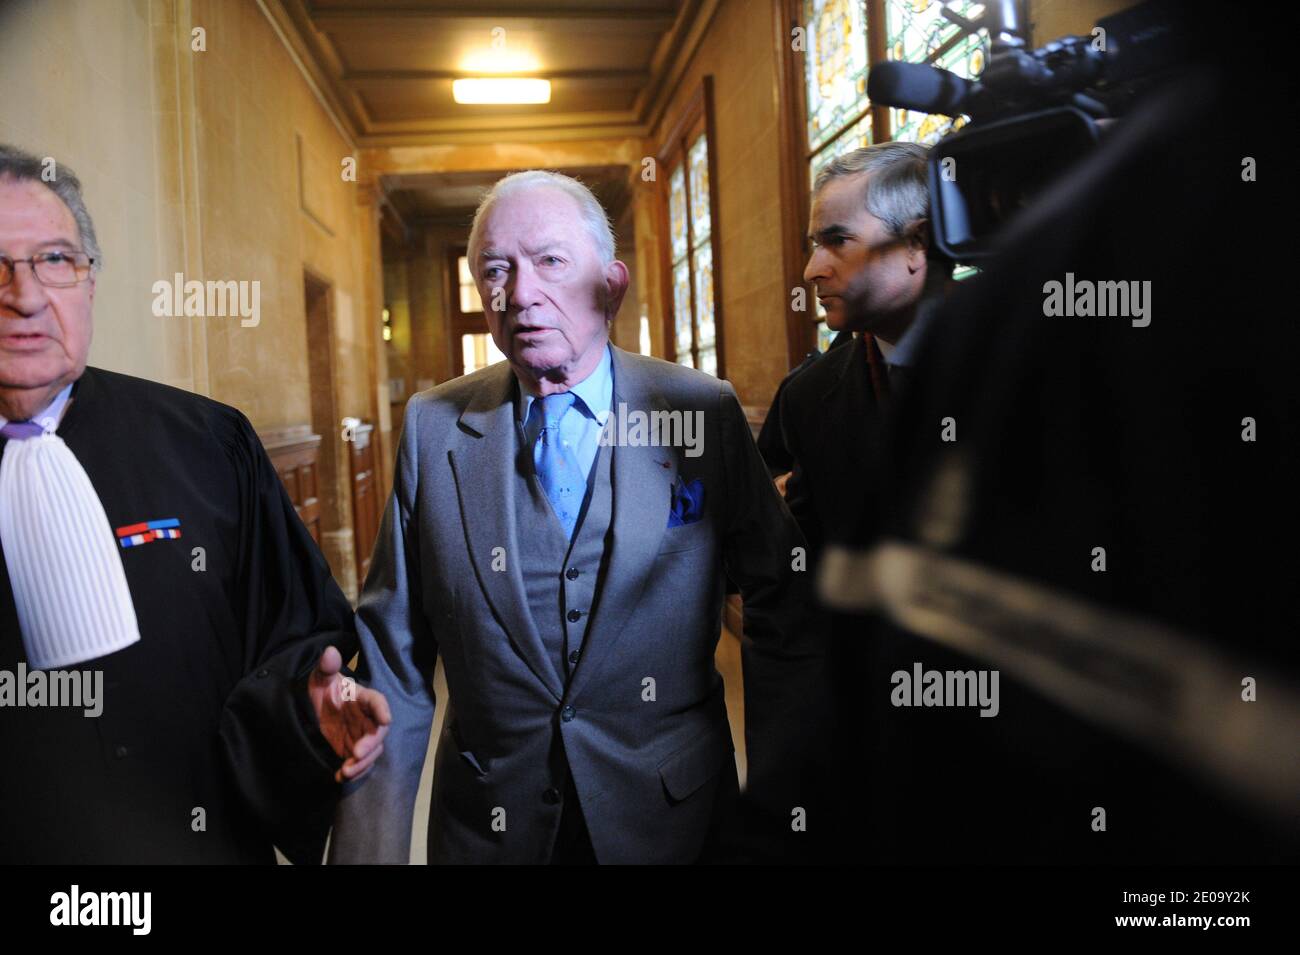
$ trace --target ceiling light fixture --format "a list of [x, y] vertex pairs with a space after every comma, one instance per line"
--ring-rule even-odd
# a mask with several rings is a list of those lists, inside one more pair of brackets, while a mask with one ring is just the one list
[[545, 104], [551, 101], [551, 85], [549, 80], [528, 78], [504, 77], [458, 79], [453, 81], [453, 96], [456, 103], [470, 105], [502, 105]]

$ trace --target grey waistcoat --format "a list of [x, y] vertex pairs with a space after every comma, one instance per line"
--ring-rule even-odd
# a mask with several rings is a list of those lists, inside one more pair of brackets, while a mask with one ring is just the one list
[[612, 518], [610, 469], [613, 447], [599, 447], [589, 478], [587, 496], [571, 542], [567, 540], [535, 473], [531, 456], [526, 450], [517, 459], [521, 465], [515, 468], [515, 518], [520, 567], [530, 612], [551, 661], [566, 687], [581, 653], [595, 598], [604, 575], [608, 536]]

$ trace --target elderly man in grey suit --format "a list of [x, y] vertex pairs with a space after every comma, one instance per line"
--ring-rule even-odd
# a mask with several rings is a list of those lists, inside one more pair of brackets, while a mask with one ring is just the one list
[[799, 568], [800, 533], [769, 479], [732, 386], [701, 372], [623, 351], [608, 343], [609, 327], [629, 283], [605, 213], [585, 185], [560, 174], [529, 170], [500, 180], [481, 203], [471, 231], [469, 259], [502, 362], [413, 397], [406, 411], [394, 484], [357, 617], [363, 657], [359, 678], [387, 696], [394, 716], [385, 751], [367, 780], [346, 792], [337, 816], [330, 858], [335, 862], [408, 862], [413, 809], [434, 713], [431, 679], [437, 655], [443, 658], [449, 693], [435, 764], [428, 853], [431, 863], [690, 863], [707, 853], [738, 792], [721, 677], [713, 664], [727, 577], [743, 592], [747, 636], [779, 647], [796, 637], [806, 585]]

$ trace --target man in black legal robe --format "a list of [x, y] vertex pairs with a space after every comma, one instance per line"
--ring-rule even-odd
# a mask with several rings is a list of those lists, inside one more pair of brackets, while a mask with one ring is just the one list
[[[235, 409], [180, 390], [87, 366], [98, 244], [75, 177], [61, 167], [54, 182], [43, 181], [39, 159], [0, 145], [0, 425], [28, 425], [57, 404], [64, 409], [55, 431], [90, 480], [116, 542], [138, 626], [138, 640], [119, 650], [62, 668], [103, 671], [102, 714], [91, 719], [79, 708], [1, 704], [0, 863], [273, 863], [275, 844], [294, 862], [319, 862], [341, 780], [364, 773], [381, 751], [388, 715], [383, 697], [343, 679], [340, 660], [357, 650], [351, 609], [294, 510], [249, 422]], [[15, 675], [30, 664], [11, 575], [17, 554], [7, 540], [0, 555], [0, 670]]]

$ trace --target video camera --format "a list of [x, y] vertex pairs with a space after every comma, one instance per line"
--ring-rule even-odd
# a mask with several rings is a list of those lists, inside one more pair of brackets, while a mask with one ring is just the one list
[[1152, 0], [1098, 21], [1090, 36], [1065, 36], [1032, 51], [1025, 49], [1027, 33], [1017, 0], [991, 2], [976, 22], [944, 9], [944, 16], [969, 33], [986, 28], [991, 40], [988, 65], [977, 80], [969, 80], [926, 64], [887, 62], [870, 70], [867, 93], [873, 102], [925, 113], [970, 117], [970, 124], [945, 137], [931, 150], [929, 176], [933, 236], [940, 251], [957, 262], [978, 263], [994, 254], [995, 239], [1003, 224], [1070, 166], [1092, 150], [1099, 139], [1098, 121], [1120, 115], [1135, 96], [1186, 60], [1190, 41], [1180, 14], [1172, 0]]

